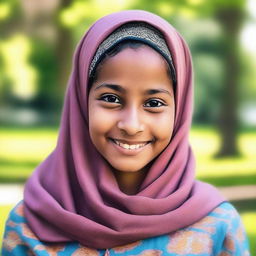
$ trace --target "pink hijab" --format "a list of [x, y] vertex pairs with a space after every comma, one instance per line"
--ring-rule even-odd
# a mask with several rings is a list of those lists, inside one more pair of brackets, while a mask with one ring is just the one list
[[[193, 88], [191, 59], [188, 47], [182, 38], [172, 26], [160, 17], [145, 11], [133, 10], [115, 13], [104, 17], [94, 23], [81, 40], [74, 55], [73, 68], [68, 85], [57, 145], [54, 151], [37, 168], [27, 183], [25, 189], [25, 215], [31, 228], [41, 241], [52, 242], [79, 241], [82, 245], [98, 249], [109, 248], [126, 244], [131, 242], [172, 232], [192, 224], [206, 215], [224, 200], [215, 188], [207, 184], [195, 180], [195, 160], [188, 141], [188, 136], [191, 123], [192, 109]], [[169, 145], [158, 157], [154, 162], [136, 195], [127, 195], [120, 191], [114, 175], [102, 157], [96, 150], [90, 139], [88, 128], [88, 109], [87, 105], [88, 93], [87, 89], [89, 65], [99, 44], [114, 30], [123, 24], [132, 21], [139, 21], [149, 23], [163, 33], [172, 56], [177, 76], [175, 101], [176, 105], [176, 112], [173, 136]]]

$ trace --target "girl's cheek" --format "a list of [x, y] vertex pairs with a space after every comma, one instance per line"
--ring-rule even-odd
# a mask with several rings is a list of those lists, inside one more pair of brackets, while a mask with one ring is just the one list
[[89, 113], [89, 127], [95, 131], [100, 132], [105, 132], [113, 126], [115, 118], [115, 115], [108, 110], [95, 106]]
[[152, 127], [155, 132], [154, 132], [156, 137], [161, 140], [161, 139], [165, 140], [169, 138], [170, 139], [172, 135], [173, 131], [174, 123], [174, 112], [172, 111], [168, 111], [162, 115], [160, 115], [151, 122], [153, 125]]

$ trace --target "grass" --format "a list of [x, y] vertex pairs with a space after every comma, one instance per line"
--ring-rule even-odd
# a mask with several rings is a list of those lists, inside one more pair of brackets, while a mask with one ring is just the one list
[[52, 151], [55, 146], [57, 138], [57, 130], [53, 128], [33, 129], [23, 129], [19, 130], [13, 129], [9, 130], [5, 128], [6, 129], [0, 129], [0, 142], [1, 140], [0, 149], [0, 182], [19, 182], [24, 183], [26, 179], [30, 176], [35, 167]]
[[[247, 131], [240, 134], [238, 138], [238, 142], [241, 156], [237, 157], [218, 159], [213, 157], [218, 150], [220, 143], [218, 135], [214, 129], [202, 127], [196, 127], [191, 130], [190, 140], [197, 162], [197, 178], [210, 183], [216, 186], [224, 186], [243, 185], [256, 184], [256, 132], [252, 131]], [[18, 129], [0, 128], [0, 183], [4, 183], [15, 182], [24, 183], [34, 169], [55, 147], [57, 138], [57, 128], [26, 128]], [[251, 251], [256, 252], [256, 231], [252, 223], [256, 223], [256, 200], [242, 200], [244, 201], [233, 202], [241, 215], [249, 237], [251, 246]], [[11, 207], [11, 205], [0, 206], [0, 246], [1, 244], [1, 237], [3, 232], [4, 222]]]
[[193, 128], [191, 132], [190, 137], [190, 141], [196, 157], [197, 165], [197, 178], [210, 183], [216, 186], [250, 185], [256, 184], [256, 157], [255, 159], [256, 151], [256, 132], [249, 132], [241, 133], [238, 138], [238, 144], [241, 155], [238, 157], [232, 157], [220, 159], [216, 159], [214, 156], [218, 151], [220, 144], [220, 139], [217, 133], [212, 129]]

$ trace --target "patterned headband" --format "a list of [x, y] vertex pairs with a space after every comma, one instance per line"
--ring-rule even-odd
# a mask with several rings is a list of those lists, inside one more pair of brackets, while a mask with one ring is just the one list
[[158, 52], [165, 58], [169, 65], [171, 70], [171, 73], [174, 84], [176, 83], [176, 74], [172, 59], [172, 57], [164, 38], [160, 31], [151, 26], [146, 23], [140, 22], [132, 23], [127, 23], [116, 30], [105, 39], [99, 46], [96, 52], [90, 65], [89, 74], [89, 78], [94, 74], [95, 69], [104, 56], [106, 52], [110, 51], [112, 49], [121, 42], [126, 40], [130, 40], [139, 41], [148, 45], [154, 49]]

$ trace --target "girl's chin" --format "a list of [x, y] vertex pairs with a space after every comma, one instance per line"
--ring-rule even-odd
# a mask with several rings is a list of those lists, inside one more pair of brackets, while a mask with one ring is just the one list
[[113, 170], [118, 172], [125, 173], [138, 173], [142, 171], [148, 170], [152, 164], [153, 161], [150, 162], [145, 164], [137, 165], [135, 164], [137, 163], [132, 162], [129, 164], [127, 164], [127, 160], [124, 164], [120, 164], [120, 162], [118, 163], [108, 162], [109, 167]]
[[112, 169], [114, 169], [116, 171], [126, 173], [135, 173], [139, 172], [144, 168], [141, 168], [135, 169], [134, 166], [130, 168], [128, 167], [127, 166], [122, 168], [123, 167], [118, 166], [114, 166], [110, 165]]

